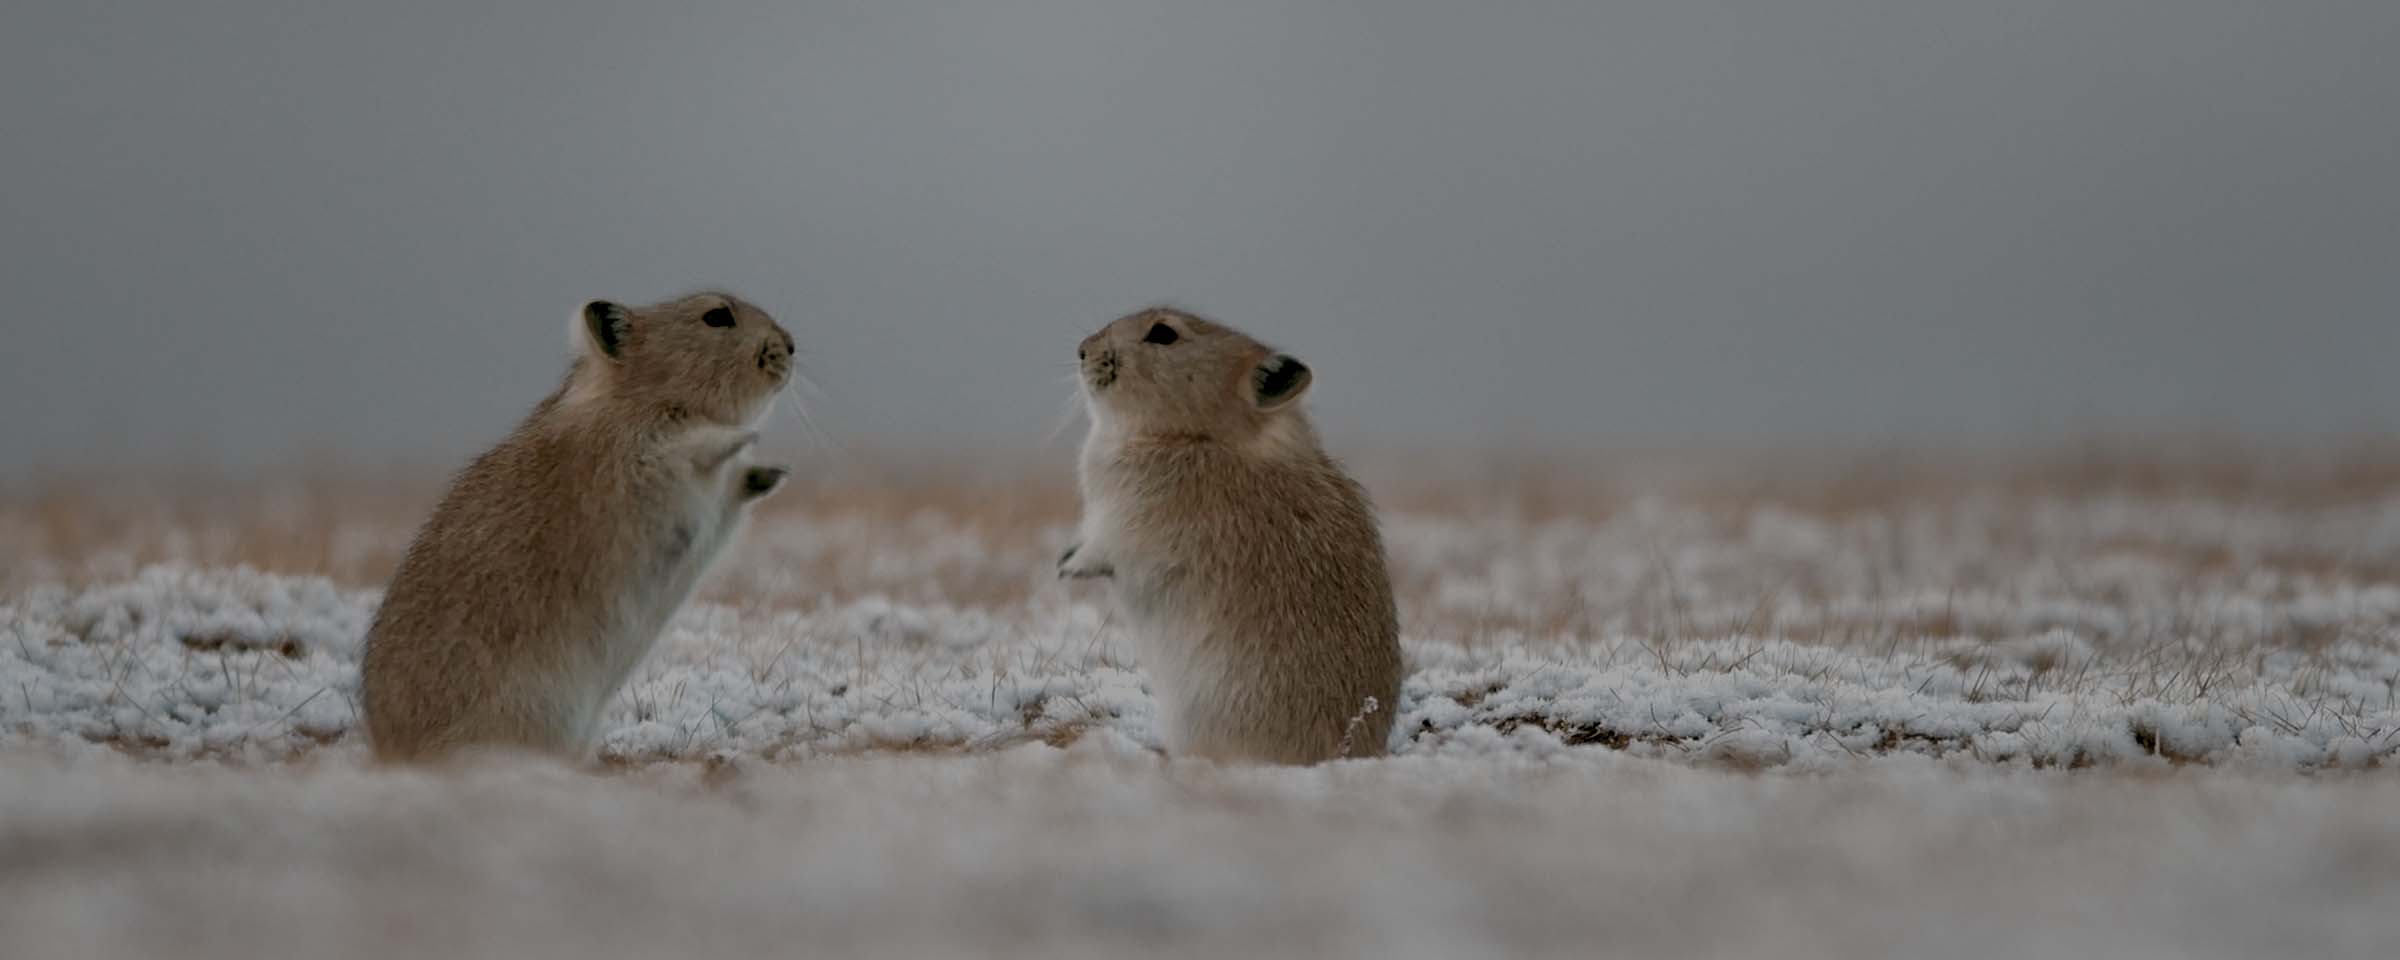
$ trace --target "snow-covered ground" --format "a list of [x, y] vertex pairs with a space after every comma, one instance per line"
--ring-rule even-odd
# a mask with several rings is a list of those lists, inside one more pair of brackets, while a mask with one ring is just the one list
[[[1593, 745], [1703, 766], [1818, 769], [1899, 753], [2003, 765], [2152, 767], [2191, 763], [2289, 770], [2381, 767], [2400, 749], [2400, 489], [2315, 502], [2269, 483], [2222, 492], [2143, 491], [2099, 482], [2063, 489], [1937, 484], [1859, 503], [1615, 493], [1597, 484], [1583, 503], [1569, 494], [1399, 495], [1386, 520], [1412, 669], [1392, 747], [1401, 754], [1547, 752]], [[1143, 678], [1094, 593], [1051, 579], [1070, 503], [1049, 490], [1025, 511], [956, 491], [879, 507], [803, 492], [761, 521], [704, 602], [687, 611], [617, 701], [603, 754], [626, 764], [738, 754], [779, 760], [878, 750], [984, 751], [1031, 740], [1064, 743], [1097, 728], [1155, 744]], [[148, 514], [137, 499], [117, 527], [78, 531], [27, 506], [0, 515], [24, 571], [0, 601], [0, 739], [55, 748], [125, 749], [154, 758], [271, 762], [305, 753], [356, 754], [356, 664], [382, 579], [421, 506], [344, 513], [338, 500], [263, 490], [215, 510]]]
[[1055, 481], [962, 472], [800, 485], [781, 497], [616, 702], [603, 751], [606, 777], [517, 763], [448, 776], [369, 769], [355, 729], [358, 644], [425, 492], [329, 484], [25, 495], [0, 508], [0, 931], [41, 944], [92, 941], [117, 954], [348, 953], [363, 944], [522, 946], [527, 954], [792, 953], [1122, 955], [1126, 952], [1477, 955], [1489, 946], [1563, 955], [2376, 955], [2400, 933], [2400, 472], [2334, 461], [1990, 471], [1970, 465], [1634, 472], [1550, 466], [1494, 473], [1436, 460], [1368, 465], [1386, 522], [1412, 666], [1389, 759], [1306, 770], [1223, 770], [1159, 759], [1144, 679], [1094, 594], [1050, 579], [1073, 503]]

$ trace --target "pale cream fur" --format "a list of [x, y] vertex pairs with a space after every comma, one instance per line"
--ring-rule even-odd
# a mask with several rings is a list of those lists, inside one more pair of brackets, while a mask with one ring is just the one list
[[1396, 610], [1377, 523], [1363, 490], [1324, 451], [1297, 401], [1312, 379], [1306, 366], [1228, 327], [1176, 311], [1155, 308], [1118, 319], [1083, 341], [1079, 354], [1091, 424], [1079, 465], [1084, 507], [1078, 542], [1059, 562], [1062, 577], [1104, 578], [1160, 705], [1161, 736], [1169, 752], [1234, 761], [1304, 763], [1385, 753], [1403, 674]]
[[369, 631], [361, 672], [365, 717], [374, 751], [383, 760], [425, 760], [473, 747], [525, 748], [575, 759], [588, 758], [606, 705], [738, 530], [748, 505], [775, 488], [785, 470], [745, 463], [755, 430], [790, 375], [794, 344], [765, 312], [726, 294], [704, 293], [640, 309], [596, 300], [574, 324], [581, 349], [564, 382], [505, 439], [462, 471], [410, 546]]

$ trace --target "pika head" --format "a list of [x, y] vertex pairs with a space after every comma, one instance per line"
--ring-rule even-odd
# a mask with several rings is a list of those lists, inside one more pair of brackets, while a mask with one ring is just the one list
[[795, 347], [792, 336], [761, 309], [729, 295], [711, 292], [639, 308], [598, 299], [583, 306], [576, 325], [584, 350], [571, 375], [571, 382], [587, 393], [669, 407], [680, 413], [724, 424], [749, 423], [761, 417], [791, 375]]
[[1310, 369], [1296, 358], [1275, 351], [1231, 327], [1169, 309], [1154, 308], [1117, 319], [1082, 341], [1078, 352], [1087, 399], [1096, 420], [1115, 421], [1142, 432], [1187, 434], [1233, 439], [1249, 438], [1294, 408], [1313, 380]]

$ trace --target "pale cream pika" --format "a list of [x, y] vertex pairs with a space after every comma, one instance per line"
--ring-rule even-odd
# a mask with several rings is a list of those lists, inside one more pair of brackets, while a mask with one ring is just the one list
[[563, 383], [507, 437], [460, 472], [406, 553], [369, 630], [361, 672], [365, 720], [375, 755], [388, 761], [432, 758], [473, 746], [528, 748], [576, 760], [589, 758], [600, 717], [609, 701], [738, 530], [748, 506], [774, 490], [787, 471], [743, 462], [761, 421], [792, 373], [793, 338], [762, 310], [728, 295], [706, 292], [641, 309], [598, 300], [583, 307], [573, 328], [581, 348]]
[[1151, 309], [1116, 320], [1083, 341], [1078, 351], [1091, 424], [1080, 462], [1083, 515], [1077, 544], [1060, 559], [1061, 576], [1105, 578], [1159, 703], [1162, 738], [1169, 752], [1228, 760], [1301, 764], [1385, 753], [1403, 677], [1397, 615], [1377, 522], [1363, 490], [1323, 450], [1298, 402], [1313, 380], [1308, 366], [1231, 328], [1172, 310]]

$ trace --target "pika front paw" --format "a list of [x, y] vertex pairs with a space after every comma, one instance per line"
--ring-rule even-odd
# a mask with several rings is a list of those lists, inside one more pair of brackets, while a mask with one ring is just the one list
[[703, 474], [713, 474], [721, 467], [757, 443], [760, 435], [754, 430], [712, 425], [693, 428], [676, 441], [674, 449], [687, 458], [695, 470]]
[[1080, 557], [1084, 545], [1079, 543], [1069, 547], [1058, 560], [1057, 568], [1060, 579], [1100, 579], [1114, 576], [1113, 567], [1104, 562], [1086, 560]]

